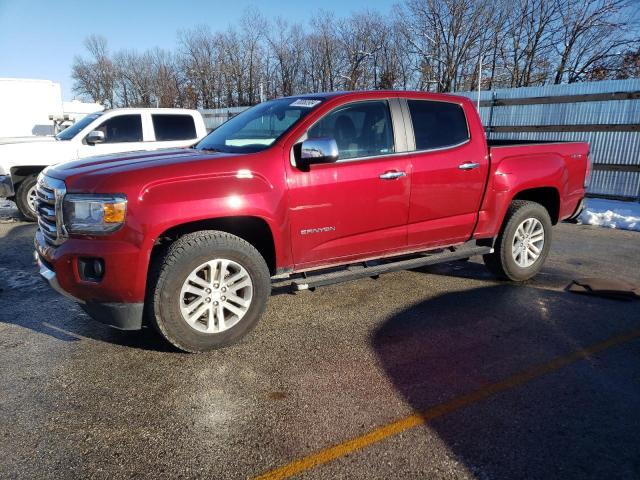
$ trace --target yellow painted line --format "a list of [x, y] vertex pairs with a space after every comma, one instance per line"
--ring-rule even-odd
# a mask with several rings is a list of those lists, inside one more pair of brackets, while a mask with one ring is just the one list
[[640, 337], [640, 329], [616, 336], [604, 341], [555, 359], [547, 363], [517, 374], [502, 381], [482, 387], [476, 390], [420, 412], [380, 427], [362, 435], [333, 446], [326, 448], [268, 472], [255, 478], [257, 480], [279, 480], [288, 478], [339, 458], [434, 419], [521, 385], [602, 351], [622, 344]]

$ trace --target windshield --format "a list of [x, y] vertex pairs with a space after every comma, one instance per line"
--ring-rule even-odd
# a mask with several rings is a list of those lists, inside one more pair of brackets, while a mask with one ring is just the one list
[[321, 99], [303, 98], [284, 98], [263, 103], [246, 110], [217, 128], [196, 145], [195, 149], [206, 150], [213, 150], [228, 153], [251, 153], [260, 151], [269, 147], [289, 129], [323, 101]]
[[86, 116], [77, 122], [62, 131], [56, 135], [56, 139], [61, 140], [70, 140], [75, 137], [78, 133], [86, 127], [97, 118], [103, 114], [101, 113], [95, 113]]

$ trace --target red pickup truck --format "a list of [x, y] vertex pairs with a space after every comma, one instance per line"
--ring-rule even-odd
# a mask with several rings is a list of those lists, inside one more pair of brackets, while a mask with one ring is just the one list
[[538, 273], [550, 249], [552, 224], [580, 213], [589, 172], [588, 143], [488, 141], [473, 103], [462, 97], [418, 92], [374, 91], [313, 94], [278, 99], [257, 105], [220, 126], [192, 148], [96, 157], [47, 168], [38, 178], [38, 230], [34, 239], [40, 272], [55, 289], [81, 303], [92, 318], [122, 329], [137, 329], [152, 323], [166, 340], [183, 351], [204, 351], [234, 342], [252, 329], [263, 313], [274, 282], [301, 289], [482, 254], [487, 267], [499, 277], [521, 282]]

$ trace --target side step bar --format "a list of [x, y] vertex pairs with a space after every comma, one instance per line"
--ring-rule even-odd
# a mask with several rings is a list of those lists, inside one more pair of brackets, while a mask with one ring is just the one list
[[[352, 264], [345, 268], [322, 273], [322, 271], [305, 274], [301, 277], [291, 278], [290, 288], [294, 291], [299, 291], [369, 277], [376, 277], [384, 273], [411, 269], [429, 265], [468, 258], [472, 256], [493, 253], [493, 248], [487, 246], [465, 245], [435, 253], [427, 252], [410, 257], [404, 256], [399, 259], [384, 259], [356, 264]], [[286, 282], [279, 281], [281, 287]]]

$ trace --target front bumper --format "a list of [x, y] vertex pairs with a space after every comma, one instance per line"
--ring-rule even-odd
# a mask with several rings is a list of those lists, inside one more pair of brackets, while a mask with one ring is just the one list
[[39, 273], [41, 277], [47, 281], [51, 288], [53, 288], [56, 292], [79, 303], [86, 303], [80, 299], [75, 297], [66, 291], [61, 287], [59, 283], [55, 272], [46, 265], [40, 257], [37, 251], [34, 251], [34, 257], [39, 268]]
[[91, 317], [95, 320], [99, 322], [121, 330], [140, 330], [142, 326], [144, 303], [94, 303], [90, 302], [81, 304], [81, 308]]
[[[83, 300], [88, 303], [143, 303], [145, 298], [146, 280], [146, 268], [148, 261], [148, 256], [142, 253], [140, 249], [129, 242], [95, 238], [91, 239], [69, 238], [56, 247], [47, 243], [41, 231], [37, 230], [34, 239], [34, 246], [41, 259], [56, 275], [61, 288], [72, 296]], [[104, 276], [100, 282], [85, 281], [79, 276], [78, 263], [78, 258], [101, 258], [104, 262]]]
[[[53, 266], [46, 261], [36, 249], [34, 255], [39, 268], [39, 273], [49, 284], [55, 291], [79, 303], [85, 312], [98, 322], [123, 330], [138, 330], [142, 328], [144, 302], [105, 302], [90, 300], [85, 300], [77, 297], [63, 288], [60, 283]], [[38, 245], [38, 239], [36, 239], [36, 245]]]
[[13, 183], [10, 175], [0, 175], [0, 198], [6, 198], [13, 197], [15, 194]]

